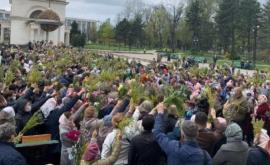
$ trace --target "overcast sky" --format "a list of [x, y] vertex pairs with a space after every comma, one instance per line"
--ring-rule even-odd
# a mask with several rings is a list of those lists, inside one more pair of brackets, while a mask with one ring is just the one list
[[[83, 18], [88, 19], [92, 19], [102, 21], [107, 20], [105, 19], [110, 18], [113, 22], [117, 20], [117, 15], [122, 11], [123, 11], [126, 5], [126, 0], [67, 0], [71, 3], [67, 6], [67, 16], [70, 17]], [[9, 0], [0, 0], [0, 9], [3, 9], [10, 10]], [[143, 0], [145, 3], [150, 4], [157, 4], [163, 1], [176, 1], [174, 0]], [[259, 0], [260, 2], [264, 2], [268, 0]]]

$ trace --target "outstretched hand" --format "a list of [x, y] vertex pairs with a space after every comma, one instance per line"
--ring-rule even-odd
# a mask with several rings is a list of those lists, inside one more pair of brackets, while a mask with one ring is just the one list
[[157, 110], [158, 114], [164, 114], [165, 109], [165, 105], [163, 103], [159, 103], [157, 107]]

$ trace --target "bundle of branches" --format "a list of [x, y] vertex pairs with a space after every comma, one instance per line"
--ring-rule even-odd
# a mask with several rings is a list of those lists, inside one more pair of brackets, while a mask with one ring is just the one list
[[131, 97], [131, 101], [136, 105], [140, 105], [139, 104], [142, 98], [143, 100], [144, 96], [144, 89], [138, 81], [132, 81], [130, 85], [130, 91], [129, 93]]
[[184, 101], [188, 99], [189, 99], [189, 98], [191, 94], [191, 92], [186, 85], [181, 85], [179, 89], [176, 91], [175, 91], [177, 95], [184, 99]]
[[20, 132], [16, 138], [15, 137], [15, 142], [18, 143], [21, 141], [21, 137], [28, 131], [37, 126], [43, 123], [43, 115], [41, 111], [37, 111], [37, 113], [36, 111], [28, 121], [24, 127]]
[[121, 122], [117, 125], [117, 128], [120, 129], [121, 132], [123, 132], [126, 127], [131, 124], [133, 120], [131, 118], [125, 117], [124, 117]]
[[199, 73], [200, 77], [204, 77], [208, 76], [209, 72], [209, 69], [205, 67], [204, 68], [200, 68], [199, 71]]
[[9, 69], [14, 73], [15, 73], [19, 70], [20, 70], [22, 66], [20, 62], [21, 61], [15, 60], [13, 60], [10, 65], [10, 68]]
[[39, 82], [42, 78], [42, 73], [39, 71], [38, 66], [34, 65], [31, 69], [29, 73], [27, 75], [27, 80], [29, 84], [34, 84]]
[[127, 95], [128, 91], [128, 90], [127, 86], [126, 86], [122, 84], [120, 84], [118, 88], [119, 98], [122, 99]]
[[200, 75], [200, 69], [197, 67], [191, 67], [189, 70], [189, 72], [192, 76], [199, 77]]
[[56, 68], [59, 73], [60, 74], [61, 74], [65, 71], [67, 67], [73, 64], [73, 60], [72, 59], [68, 54], [64, 54], [64, 55], [60, 57], [56, 62], [55, 60], [55, 64], [54, 62]]
[[207, 98], [210, 106], [210, 108], [214, 108], [216, 101], [216, 97], [217, 97], [213, 90], [210, 88], [212, 87], [206, 86], [203, 93], [203, 96]]
[[90, 92], [92, 92], [98, 89], [99, 80], [97, 76], [87, 76], [89, 77], [85, 77], [83, 81], [83, 87], [85, 88]]
[[155, 87], [150, 86], [146, 92], [147, 92], [147, 98], [155, 105], [157, 105], [159, 102], [159, 94], [157, 90], [158, 89], [153, 88]]
[[255, 135], [260, 133], [261, 131], [262, 128], [263, 130], [264, 122], [263, 120], [257, 120], [253, 119], [252, 121], [254, 133]]
[[264, 82], [263, 78], [262, 80], [258, 71], [254, 74], [254, 75], [250, 77], [248, 81], [254, 85], [259, 85], [263, 83]]
[[72, 148], [71, 154], [72, 153], [75, 164], [76, 165], [80, 165], [83, 155], [85, 152], [87, 148], [88, 144], [88, 143], [82, 136], [82, 134], [79, 139], [80, 139]]
[[4, 81], [5, 73], [4, 69], [1, 65], [0, 68], [0, 82], [3, 82]]
[[177, 109], [178, 115], [181, 117], [183, 117], [185, 113], [184, 99], [180, 96], [177, 95], [177, 93], [172, 93], [172, 94], [164, 99], [164, 104], [167, 106], [175, 105]]
[[15, 78], [15, 76], [11, 69], [8, 69], [6, 73], [5, 72], [4, 84], [7, 86], [11, 85], [12, 82]]
[[99, 78], [101, 82], [106, 81], [111, 81], [116, 80], [117, 76], [117, 75], [116, 71], [103, 70], [100, 75]]

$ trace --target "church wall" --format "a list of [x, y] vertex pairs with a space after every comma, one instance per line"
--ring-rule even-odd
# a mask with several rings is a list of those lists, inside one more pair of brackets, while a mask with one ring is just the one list
[[26, 27], [25, 21], [19, 20], [15, 20], [11, 21], [11, 30], [10, 43], [12, 44], [16, 44], [23, 45], [28, 43], [29, 41], [29, 36], [30, 36], [29, 32], [29, 28]]
[[[33, 36], [31, 39], [31, 32], [30, 27], [27, 23], [29, 17], [32, 12], [36, 10], [44, 10], [49, 8], [49, 4], [48, 1], [34, 0], [12, 0], [11, 15], [11, 38], [10, 40], [11, 44], [27, 44], [28, 42], [33, 40]], [[60, 42], [64, 42], [65, 25], [64, 27], [64, 25], [60, 27], [60, 32], [58, 32], [58, 29], [53, 32], [49, 32], [49, 40], [51, 40], [56, 44]], [[51, 9], [59, 15], [61, 22], [65, 23], [65, 19], [66, 5], [61, 3], [52, 3], [51, 5]], [[46, 32], [45, 32], [40, 29], [38, 33], [39, 35], [36, 39], [41, 40], [45, 40], [46, 38]]]

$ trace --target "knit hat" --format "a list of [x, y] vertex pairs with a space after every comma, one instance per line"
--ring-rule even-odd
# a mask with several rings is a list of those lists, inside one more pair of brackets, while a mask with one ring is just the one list
[[227, 137], [227, 142], [231, 142], [242, 141], [243, 135], [242, 130], [238, 124], [234, 123], [233, 123], [231, 124], [227, 127], [227, 128], [225, 132], [225, 136]]
[[100, 151], [99, 152], [99, 148], [96, 142], [93, 143], [92, 141], [88, 146], [83, 156], [83, 160], [90, 161], [97, 159]]

